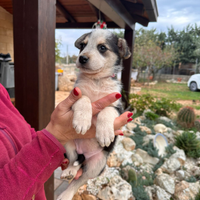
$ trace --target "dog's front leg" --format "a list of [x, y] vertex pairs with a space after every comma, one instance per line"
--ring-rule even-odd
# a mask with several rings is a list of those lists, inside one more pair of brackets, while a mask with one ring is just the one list
[[82, 96], [72, 107], [72, 109], [74, 112], [73, 122], [73, 126], [77, 133], [80, 134], [78, 133], [84, 134], [89, 130], [91, 126], [92, 116], [92, 107], [90, 99], [86, 96]]
[[106, 107], [99, 113], [97, 117], [96, 132], [96, 138], [99, 143], [102, 147], [107, 146], [109, 146], [111, 142], [113, 142], [115, 137], [114, 130], [114, 122], [115, 118], [119, 116], [119, 114], [117, 110], [113, 107]]

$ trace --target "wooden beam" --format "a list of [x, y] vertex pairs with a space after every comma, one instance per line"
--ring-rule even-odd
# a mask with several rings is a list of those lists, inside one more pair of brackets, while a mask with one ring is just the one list
[[[86, 23], [56, 23], [56, 29], [68, 29], [66, 28], [73, 29], [91, 29], [94, 24], [93, 22], [88, 22]], [[108, 22], [106, 23], [108, 28], [121, 28], [118, 25], [113, 22]]]
[[[50, 119], [50, 115], [54, 109], [55, 103], [55, 25], [56, 13], [55, 0], [17, 0], [13, 0], [13, 14], [14, 36], [14, 48], [15, 70], [15, 91], [16, 107], [24, 117], [29, 124], [37, 130], [44, 129]], [[54, 200], [54, 183], [51, 177], [51, 181], [46, 183], [46, 196], [48, 200]]]
[[[88, 3], [96, 16], [97, 20], [100, 19], [100, 16], [101, 16], [101, 20], [103, 20], [104, 22], [107, 22], [105, 21], [105, 17], [104, 14], [97, 8], [93, 4], [90, 3], [89, 0]], [[100, 16], [99, 16], [100, 15]]]
[[122, 100], [124, 104], [124, 108], [127, 108], [129, 105], [129, 98], [131, 82], [132, 63], [133, 57], [133, 51], [135, 35], [135, 30], [129, 29], [128, 26], [125, 30], [124, 38], [125, 38], [132, 54], [130, 58], [126, 60], [123, 61], [123, 68], [121, 79], [123, 87], [122, 98]]
[[56, 0], [56, 8], [68, 21], [69, 22], [76, 22], [76, 21], [66, 9], [58, 0]]

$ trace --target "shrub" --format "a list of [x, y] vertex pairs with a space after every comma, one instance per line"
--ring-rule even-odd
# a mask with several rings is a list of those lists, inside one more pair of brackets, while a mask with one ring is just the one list
[[145, 115], [147, 119], [153, 120], [157, 120], [155, 119], [159, 118], [159, 115], [156, 114], [151, 112], [147, 112]]
[[138, 94], [131, 94], [130, 97], [131, 100], [130, 103], [132, 107], [132, 108], [136, 108], [137, 112], [142, 113], [143, 113], [144, 110], [149, 109], [155, 113], [155, 114], [163, 116], [167, 116], [173, 111], [178, 111], [180, 108], [180, 104], [177, 104], [175, 101], [164, 98], [159, 99], [151, 96], [150, 94], [136, 95]]
[[194, 123], [195, 128], [199, 131], [200, 131], [200, 120], [196, 120]]
[[196, 135], [194, 134], [196, 133], [190, 132], [182, 132], [184, 133], [180, 135], [175, 137], [175, 146], [176, 146], [181, 149], [183, 149], [188, 157], [191, 157], [196, 158], [200, 157], [200, 141], [198, 140]]
[[177, 116], [177, 123], [181, 126], [185, 128], [190, 128], [194, 126], [195, 117], [195, 113], [193, 108], [188, 106], [181, 108], [178, 113]]
[[200, 190], [195, 197], [195, 199], [193, 200], [200, 200]]

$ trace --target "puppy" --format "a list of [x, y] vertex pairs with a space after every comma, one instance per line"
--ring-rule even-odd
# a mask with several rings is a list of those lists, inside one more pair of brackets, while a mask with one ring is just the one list
[[[119, 38], [108, 30], [97, 29], [82, 36], [75, 42], [75, 46], [80, 49], [80, 53], [77, 59], [76, 64], [79, 69], [79, 72], [75, 86], [80, 88], [83, 96], [73, 105], [72, 110], [74, 111], [73, 126], [78, 134], [85, 134], [90, 129], [92, 121], [92, 108], [91, 103], [111, 93], [121, 91], [121, 87], [120, 83], [111, 77], [116, 74], [122, 69], [122, 59], [126, 59], [130, 57], [130, 52], [126, 42], [124, 39]], [[88, 179], [94, 178], [100, 175], [103, 171], [106, 165], [107, 157], [109, 153], [113, 148], [116, 138], [114, 132], [114, 119], [120, 115], [119, 111], [123, 108], [119, 100], [105, 108], [97, 114], [96, 129], [96, 139], [78, 139], [67, 143], [65, 147], [66, 149], [66, 156], [69, 160], [69, 167], [61, 173], [61, 178], [71, 181], [68, 187], [58, 198], [58, 200], [71, 200], [79, 187], [86, 183]], [[72, 180], [75, 176], [77, 172], [81, 167], [83, 171], [82, 176], [77, 180]]]

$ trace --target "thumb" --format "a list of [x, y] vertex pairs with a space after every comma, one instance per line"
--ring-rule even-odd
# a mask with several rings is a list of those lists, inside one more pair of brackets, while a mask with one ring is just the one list
[[80, 89], [77, 87], [75, 87], [71, 92], [67, 98], [63, 101], [60, 103], [60, 107], [63, 107], [61, 108], [65, 107], [65, 111], [67, 107], [67, 110], [70, 110], [72, 106], [77, 100], [81, 98], [82, 94]]

